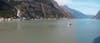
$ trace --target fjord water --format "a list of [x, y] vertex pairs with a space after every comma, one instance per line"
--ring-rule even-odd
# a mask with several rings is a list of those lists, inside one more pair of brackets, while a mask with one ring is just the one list
[[[99, 29], [100, 31], [99, 26], [100, 22], [99, 20], [89, 19], [68, 19], [64, 18], [66, 19], [60, 19], [56, 20], [50, 19], [52, 20], [40, 20], [28, 21], [24, 21], [18, 22], [20, 21], [6, 22], [1, 22], [0, 25], [0, 43], [93, 43], [93, 42], [95, 38], [100, 36], [99, 32], [100, 33]], [[71, 22], [71, 26], [69, 25]]]
[[[77, 39], [77, 43], [94, 43], [94, 41], [97, 37], [100, 37], [100, 20], [90, 19], [77, 19], [76, 22], [76, 31]], [[99, 38], [99, 39], [100, 39], [100, 38]]]
[[[75, 43], [76, 42], [76, 38], [74, 24], [74, 20], [63, 19], [60, 19], [56, 20], [39, 20], [29, 21], [25, 21], [17, 22], [19, 21], [15, 22], [1, 22], [0, 25], [0, 43]], [[73, 23], [73, 25], [68, 27], [68, 22]]]

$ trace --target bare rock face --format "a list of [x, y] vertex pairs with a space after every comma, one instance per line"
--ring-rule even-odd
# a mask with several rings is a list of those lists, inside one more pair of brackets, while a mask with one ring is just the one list
[[58, 3], [53, 0], [8, 0], [9, 3], [17, 9], [21, 10], [20, 11], [20, 15], [21, 17], [30, 18], [59, 18], [68, 17], [68, 14], [63, 12], [64, 10], [57, 4]]

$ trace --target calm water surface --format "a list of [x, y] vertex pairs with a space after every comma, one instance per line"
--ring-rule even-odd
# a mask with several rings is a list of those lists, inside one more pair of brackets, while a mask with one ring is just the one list
[[[95, 38], [100, 36], [99, 32], [100, 33], [99, 29], [100, 30], [99, 28], [100, 22], [99, 20], [87, 19], [60, 19], [58, 20], [40, 20], [30, 21], [14, 22], [1, 22], [0, 25], [0, 43], [93, 43], [93, 41]], [[72, 24], [71, 26], [67, 25], [71, 23]]]
[[[57, 20], [40, 20], [30, 21], [16, 22], [4, 22], [0, 23], [0, 43], [75, 43], [76, 42], [76, 38], [74, 24], [74, 20], [63, 19], [59, 20], [61, 19]], [[73, 25], [69, 27], [68, 24], [68, 22], [73, 23]]]
[[93, 43], [94, 39], [100, 36], [100, 20], [88, 19], [77, 19], [76, 22], [76, 31], [77, 39], [77, 43]]

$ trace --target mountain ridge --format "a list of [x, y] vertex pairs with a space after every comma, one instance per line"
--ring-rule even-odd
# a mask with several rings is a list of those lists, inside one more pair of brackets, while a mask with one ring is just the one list
[[43, 0], [45, 1], [37, 0], [30, 0], [32, 1], [28, 0], [18, 1], [10, 0], [9, 2], [10, 4], [18, 9], [20, 9], [21, 14], [20, 15], [21, 17], [30, 18], [59, 18], [68, 17], [67, 13], [63, 13], [63, 11], [58, 4], [58, 3], [53, 0]]
[[84, 18], [82, 19], [86, 18], [90, 18], [90, 17], [83, 13], [75, 9], [69, 8], [69, 7], [65, 5], [64, 7], [67, 8], [70, 13], [70, 15], [75, 16], [73, 17], [81, 19]]

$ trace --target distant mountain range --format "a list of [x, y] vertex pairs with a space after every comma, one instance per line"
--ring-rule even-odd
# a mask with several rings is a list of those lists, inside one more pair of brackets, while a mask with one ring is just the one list
[[90, 15], [86, 15], [83, 13], [74, 9], [69, 8], [68, 6], [64, 6], [64, 8], [68, 11], [66, 12], [70, 12], [70, 15], [74, 16], [74, 18], [81, 18], [79, 19], [86, 18], [91, 18], [91, 16]]

